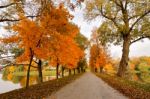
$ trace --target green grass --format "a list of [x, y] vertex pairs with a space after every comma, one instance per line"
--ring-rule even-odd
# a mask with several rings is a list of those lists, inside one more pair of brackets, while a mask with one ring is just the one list
[[[43, 76], [56, 76], [56, 71], [43, 71]], [[21, 72], [14, 72], [13, 75], [16, 76], [26, 76], [27, 72], [23, 72], [25, 71]], [[30, 76], [37, 76], [38, 75], [38, 71], [30, 71]]]

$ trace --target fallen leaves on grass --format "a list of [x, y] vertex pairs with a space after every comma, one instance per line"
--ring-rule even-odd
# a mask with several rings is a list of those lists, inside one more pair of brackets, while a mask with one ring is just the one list
[[23, 88], [12, 91], [6, 93], [0, 94], [0, 99], [44, 99], [44, 98], [49, 96], [54, 92], [58, 90], [67, 84], [73, 81], [77, 78], [83, 74], [78, 74], [76, 75], [69, 76], [67, 77], [61, 78], [57, 80], [48, 81], [41, 84], [33, 85], [31, 86], [27, 89]]
[[144, 84], [133, 81], [125, 80], [127, 79], [120, 78], [116, 76], [112, 76], [103, 74], [98, 74], [96, 75], [102, 79], [111, 86], [119, 91], [130, 98], [131, 99], [150, 99], [150, 84]]

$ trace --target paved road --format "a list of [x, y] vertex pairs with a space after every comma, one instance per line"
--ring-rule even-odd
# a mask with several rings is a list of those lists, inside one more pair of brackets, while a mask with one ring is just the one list
[[108, 85], [103, 81], [99, 78], [90, 72], [88, 72], [86, 73], [78, 79], [59, 90], [58, 92], [54, 93], [49, 97], [46, 99], [128, 99], [128, 98], [124, 96], [120, 93]]

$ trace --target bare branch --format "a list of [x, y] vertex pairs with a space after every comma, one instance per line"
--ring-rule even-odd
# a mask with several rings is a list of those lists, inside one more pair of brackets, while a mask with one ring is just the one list
[[[9, 19], [5, 18], [7, 19], [0, 19], [0, 22], [14, 22], [19, 21], [24, 19]], [[38, 17], [40, 15], [35, 15], [37, 16], [27, 16], [25, 17], [31, 18]]]
[[130, 46], [132, 44], [145, 38], [150, 38], [150, 36], [143, 36], [135, 40], [131, 41]]
[[0, 9], [9, 7], [16, 4], [17, 3], [12, 3], [2, 6], [0, 6]]

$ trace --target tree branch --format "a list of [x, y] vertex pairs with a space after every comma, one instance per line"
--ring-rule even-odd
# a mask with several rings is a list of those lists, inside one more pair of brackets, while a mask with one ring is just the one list
[[34, 60], [33, 60], [37, 65], [38, 63], [38, 62]]
[[102, 4], [101, 6], [101, 10], [100, 11], [101, 15], [107, 19], [112, 21], [118, 29], [120, 29], [118, 25], [115, 20], [115, 18], [108, 17], [105, 13], [104, 15]]
[[134, 26], [144, 17], [148, 14], [150, 13], [150, 10], [149, 10], [146, 12], [137, 19], [132, 25], [129, 30], [129, 33], [132, 31]]
[[150, 38], [150, 36], [143, 36], [139, 38], [130, 42], [130, 46], [132, 44], [145, 38]]
[[[24, 19], [11, 19], [5, 18], [7, 19], [0, 19], [0, 22], [14, 22], [19, 21]], [[28, 18], [32, 18], [40, 16], [38, 15], [36, 16], [25, 16]]]
[[128, 1], [128, 0], [126, 0], [125, 4], [125, 8], [126, 10], [129, 2]]
[[2, 6], [0, 6], [0, 9], [9, 7], [16, 4], [17, 3], [12, 3]]
[[130, 16], [128, 19], [129, 21], [134, 18], [139, 17], [139, 15], [132, 15], [134, 16]]
[[117, 0], [112, 0], [117, 6], [121, 7], [121, 4], [118, 3]]
[[5, 5], [0, 5], [0, 9], [3, 9], [17, 4], [22, 4], [23, 5], [25, 3], [21, 2], [15, 2]]

